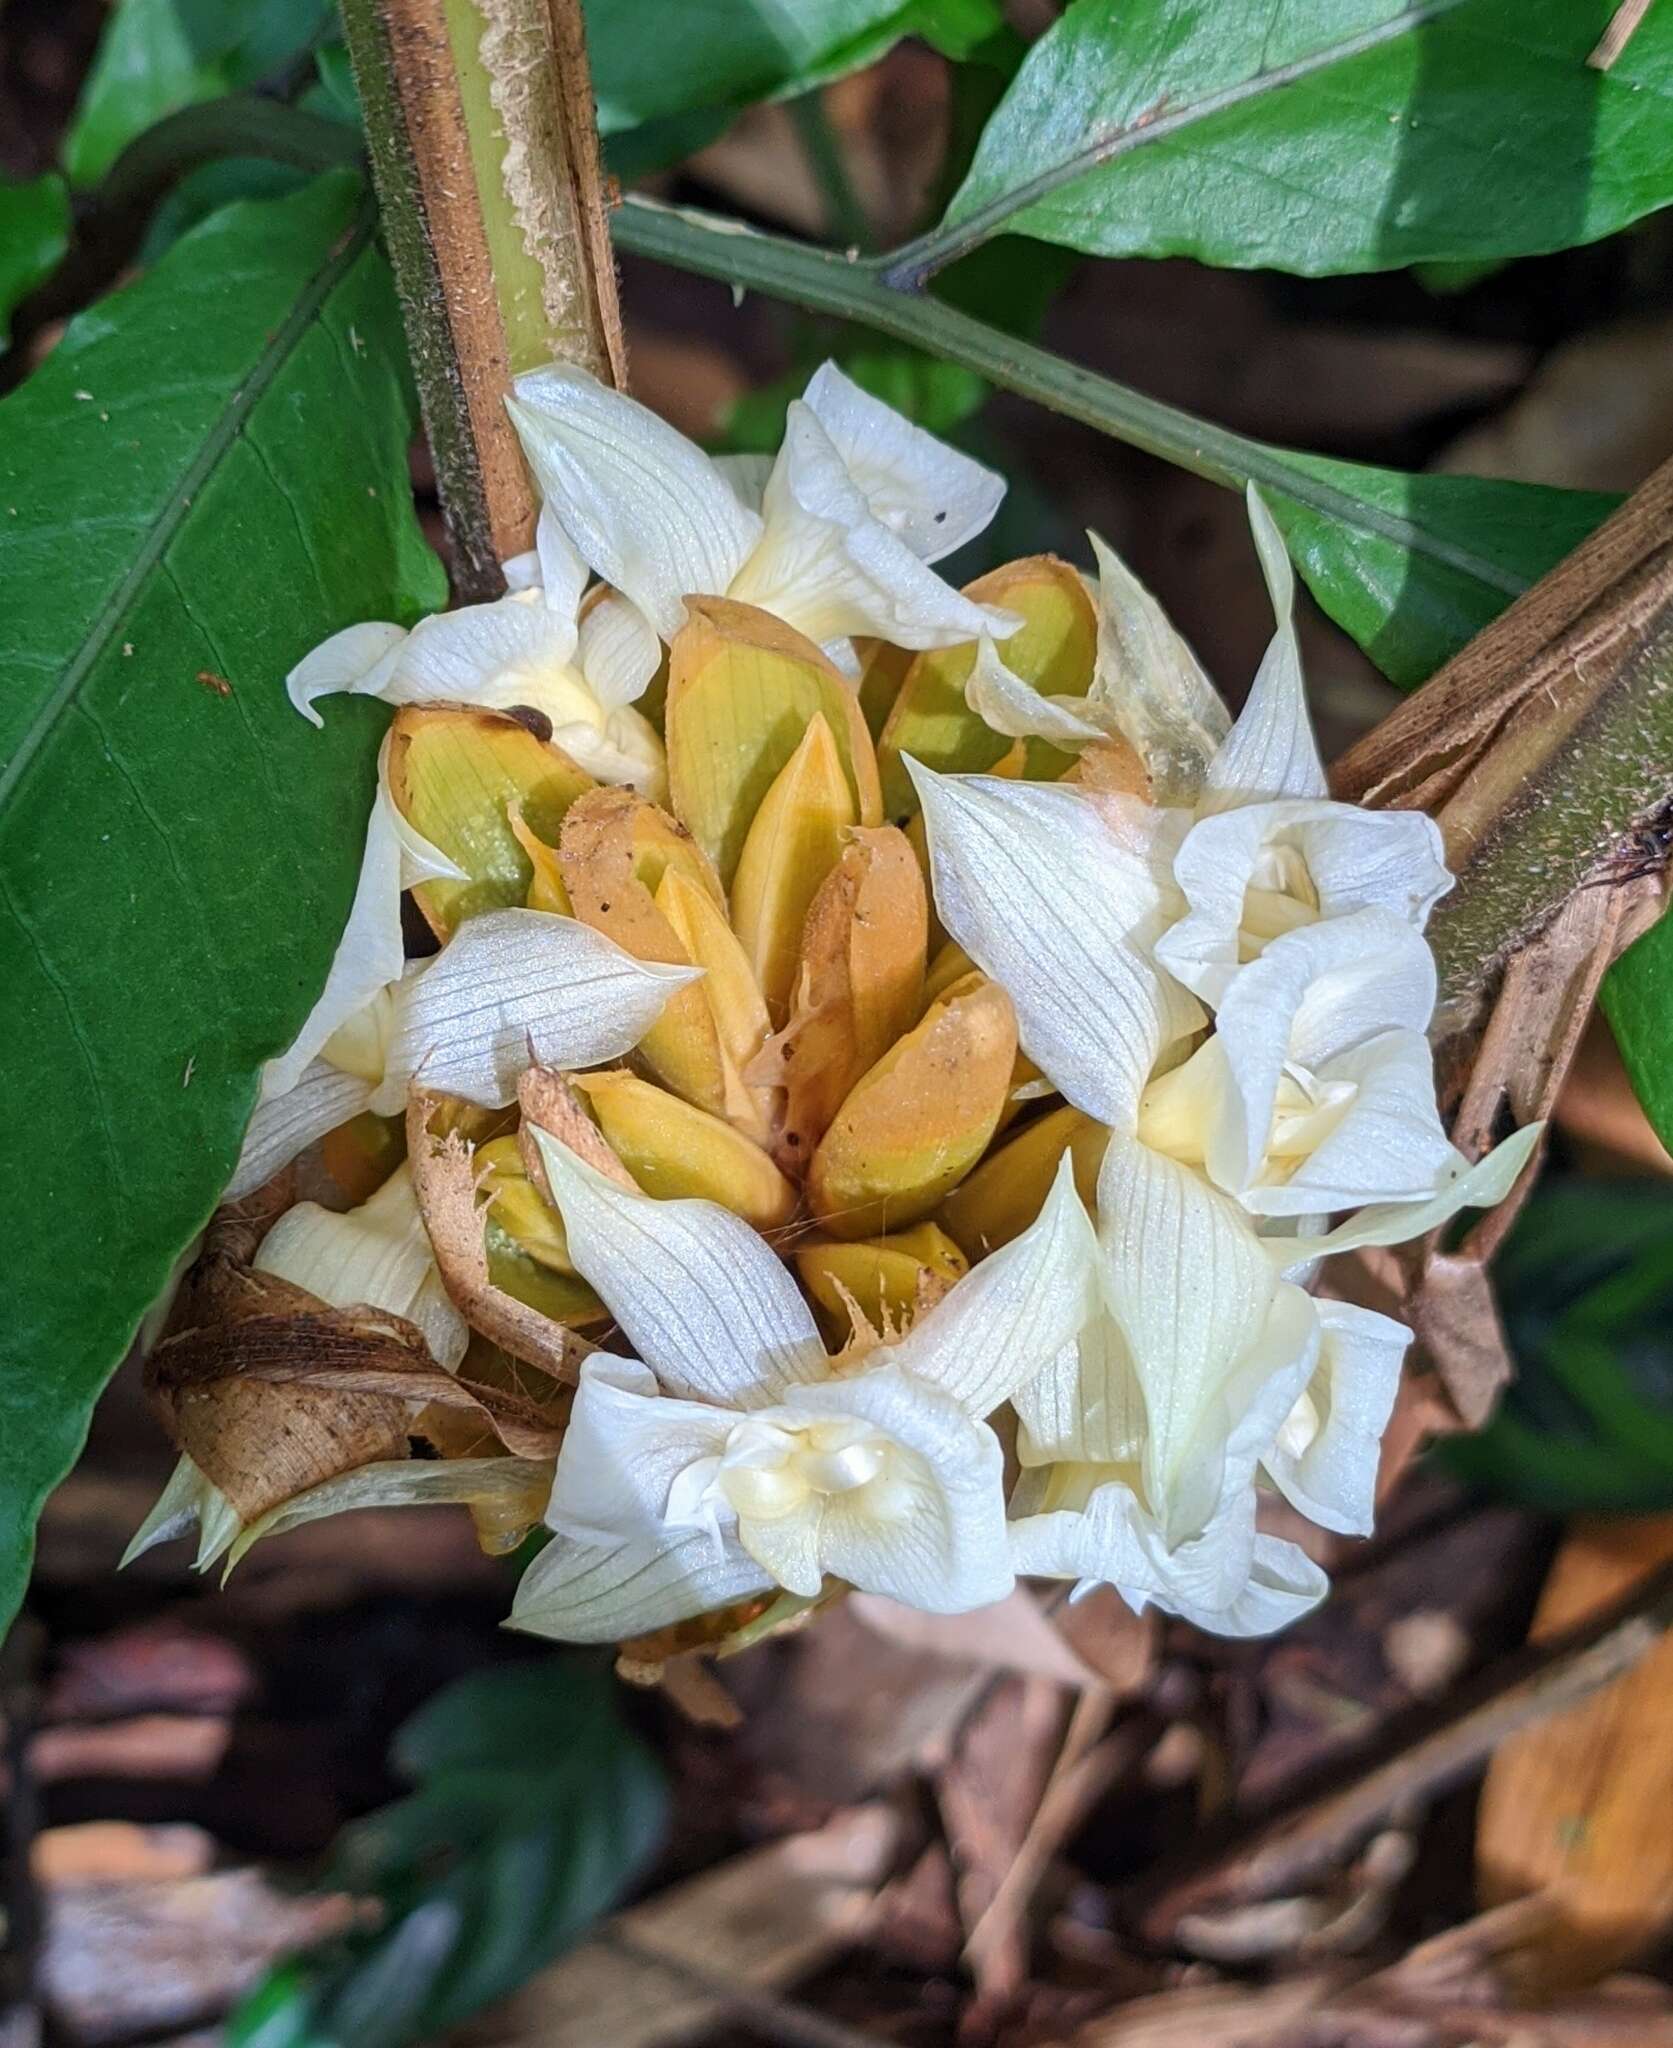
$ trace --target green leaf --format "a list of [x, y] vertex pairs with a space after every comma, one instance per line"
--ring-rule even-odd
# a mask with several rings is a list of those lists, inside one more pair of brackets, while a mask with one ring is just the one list
[[[1272, 451], [1278, 460], [1268, 499], [1302, 574], [1323, 608], [1400, 688], [1414, 688], [1597, 527], [1620, 501], [1608, 494], [1446, 474], [1413, 474], [1286, 451]], [[1340, 497], [1301, 501], [1285, 493], [1284, 472]]]
[[70, 213], [68, 194], [63, 179], [52, 173], [25, 184], [0, 183], [0, 350], [9, 343], [11, 312], [52, 274], [65, 254], [69, 243]]
[[1483, 1433], [1447, 1444], [1443, 1455], [1452, 1467], [1493, 1490], [1550, 1510], [1648, 1510], [1673, 1505], [1673, 1341], [1668, 1337], [1673, 1300], [1673, 1187], [1662, 1181], [1617, 1184], [1556, 1178], [1538, 1187], [1495, 1264], [1494, 1276], [1518, 1373], [1503, 1404]]
[[1665, 913], [1612, 965], [1600, 989], [1600, 1003], [1613, 1031], [1636, 1094], [1661, 1142], [1673, 1150], [1673, 998], [1673, 918]]
[[79, 1449], [91, 1402], [211, 1209], [236, 1156], [262, 1062], [288, 1044], [317, 994], [354, 890], [380, 723], [376, 706], [346, 703], [320, 735], [287, 705], [281, 679], [308, 647], [347, 623], [378, 616], [407, 620], [445, 601], [445, 582], [415, 523], [405, 465], [412, 416], [399, 315], [357, 180], [339, 172], [286, 201], [229, 207], [182, 240], [150, 274], [80, 316], [36, 375], [0, 407], [0, 608], [6, 617], [11, 686], [0, 703], [0, 967], [12, 1042], [29, 1047], [31, 1088], [13, 1093], [0, 1160], [6, 1224], [7, 1309], [0, 1332], [0, 1624], [20, 1596], [35, 1512]]
[[1178, 0], [1076, 0], [1033, 47], [989, 127], [941, 228], [902, 255], [902, 270], [938, 263], [1004, 227], [1101, 255], [1192, 255], [1215, 265], [1272, 267], [1308, 275], [1361, 272], [1428, 261], [1476, 261], [1569, 248], [1615, 231], [1673, 199], [1673, 158], [1664, 141], [1673, 87], [1673, 13], [1653, 7], [1612, 69], [1600, 72], [1584, 62], [1612, 11], [1613, 0], [1283, 0], [1262, 6], [1201, 6]]
[[381, 1924], [274, 1970], [228, 2025], [231, 2048], [396, 2048], [433, 2037], [527, 1980], [615, 1903], [658, 1845], [666, 1816], [662, 1778], [651, 1756], [619, 1725], [612, 1682], [601, 1667], [570, 1658], [476, 1674], [449, 1688], [400, 1731], [392, 1761], [419, 1790], [346, 1831], [322, 1884], [382, 1903]]
[[133, 138], [171, 112], [260, 82], [303, 54], [322, 33], [331, 15], [330, 0], [116, 0], [63, 143], [62, 160], [73, 185], [96, 184]]

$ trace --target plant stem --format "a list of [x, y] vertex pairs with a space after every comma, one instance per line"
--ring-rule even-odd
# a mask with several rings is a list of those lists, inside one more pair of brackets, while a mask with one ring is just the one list
[[632, 196], [616, 211], [612, 228], [617, 245], [693, 272], [867, 326], [976, 371], [993, 383], [1225, 487], [1241, 490], [1251, 481], [1360, 531], [1376, 534], [1413, 553], [1441, 562], [1492, 584], [1503, 584], [1503, 571], [1400, 516], [1350, 496], [1293, 464], [1283, 450], [1237, 435], [1000, 331], [934, 298], [893, 289], [879, 263], [860, 261], [711, 215]]
[[619, 382], [624, 357], [577, 0], [343, 0], [342, 15], [360, 96], [386, 237], [401, 296], [413, 366], [455, 553], [455, 582], [461, 596], [489, 597], [504, 589], [500, 563], [531, 545], [537, 504], [503, 401], [518, 370], [557, 357]]

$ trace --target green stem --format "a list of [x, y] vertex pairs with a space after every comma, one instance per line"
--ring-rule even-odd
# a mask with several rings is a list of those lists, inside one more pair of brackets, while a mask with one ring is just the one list
[[1357, 530], [1378, 535], [1400, 547], [1515, 593], [1501, 569], [1396, 513], [1366, 503], [1302, 470], [1281, 449], [1235, 434], [1015, 338], [929, 296], [894, 289], [881, 266], [746, 228], [723, 218], [634, 196], [626, 200], [612, 219], [617, 245], [731, 285], [864, 325], [971, 369], [989, 381], [1224, 487], [1241, 490], [1251, 482]]

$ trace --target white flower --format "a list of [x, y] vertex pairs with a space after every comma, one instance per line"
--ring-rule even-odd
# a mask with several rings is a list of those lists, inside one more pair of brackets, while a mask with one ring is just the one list
[[[532, 1061], [580, 1068], [622, 1056], [644, 1035], [674, 992], [703, 971], [642, 962], [578, 919], [512, 907], [466, 920], [435, 959], [405, 968], [400, 957], [398, 890], [377, 847], [383, 832], [375, 813], [360, 894], [321, 1000], [287, 1056], [270, 1065], [226, 1199], [237, 1199], [260, 1185], [315, 1140], [364, 1109], [391, 1116], [403, 1110], [413, 1080], [490, 1108], [514, 1101], [518, 1078]], [[377, 915], [362, 911], [368, 871], [388, 903]], [[366, 991], [366, 983], [393, 966], [394, 977]]]
[[666, 756], [654, 727], [633, 707], [660, 665], [661, 648], [636, 609], [614, 593], [601, 590], [582, 600], [587, 571], [550, 512], [542, 511], [537, 552], [506, 565], [511, 595], [426, 618], [410, 631], [375, 621], [348, 628], [316, 647], [291, 673], [286, 684], [294, 705], [317, 725], [316, 699], [337, 692], [375, 696], [394, 705], [442, 701], [498, 708], [530, 706], [551, 720], [553, 741], [599, 782], [630, 785], [655, 801], [666, 795]]
[[1073, 1335], [1091, 1310], [1093, 1239], [1066, 1165], [1034, 1226], [981, 1264], [903, 1336], [852, 1362], [828, 1358], [805, 1300], [778, 1256], [741, 1221], [707, 1201], [656, 1202], [604, 1180], [552, 1139], [536, 1134], [577, 1268], [598, 1289], [644, 1362], [599, 1354], [588, 1360], [558, 1465], [548, 1520], [558, 1534], [520, 1586], [513, 1624], [574, 1641], [616, 1640], [776, 1587], [812, 1596], [830, 1576], [935, 1613], [960, 1611], [1001, 1599], [1011, 1584], [999, 1441], [982, 1419]]
[[986, 526], [1003, 492], [1003, 481], [907, 422], [826, 364], [789, 408], [785, 439], [754, 507], [753, 492], [649, 410], [576, 369], [555, 365], [519, 376], [509, 408], [547, 505], [582, 558], [668, 641], [680, 629], [687, 595], [728, 596], [770, 611], [822, 645], [865, 633], [911, 649], [953, 645], [986, 631], [1003, 638], [1021, 623], [1012, 615], [967, 601], [926, 566]]

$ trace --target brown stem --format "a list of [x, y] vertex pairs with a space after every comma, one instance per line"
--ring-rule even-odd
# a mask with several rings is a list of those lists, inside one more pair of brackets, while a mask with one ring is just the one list
[[360, 94], [385, 234], [402, 301], [411, 358], [455, 554], [455, 582], [461, 597], [491, 597], [504, 588], [500, 563], [532, 544], [537, 502], [503, 403], [516, 373], [546, 359], [573, 363], [620, 384], [625, 360], [578, 0], [344, 0], [342, 15]]

